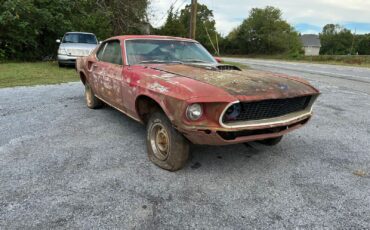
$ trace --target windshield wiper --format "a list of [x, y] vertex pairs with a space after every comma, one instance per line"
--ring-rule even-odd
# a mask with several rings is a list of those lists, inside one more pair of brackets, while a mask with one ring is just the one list
[[183, 64], [183, 62], [179, 61], [173, 61], [157, 60], [147, 60], [143, 61], [140, 61], [140, 64], [151, 63], [170, 63]]

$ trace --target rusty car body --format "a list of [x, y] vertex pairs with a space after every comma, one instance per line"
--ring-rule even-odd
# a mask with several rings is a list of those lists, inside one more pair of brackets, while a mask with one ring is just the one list
[[[274, 73], [251, 70], [242, 70], [237, 67], [219, 63], [196, 41], [190, 39], [158, 36], [118, 36], [106, 40], [88, 56], [78, 59], [76, 68], [85, 87], [85, 94], [88, 107], [97, 108], [104, 102], [137, 121], [147, 125], [147, 145], [149, 158], [157, 165], [167, 170], [174, 171], [182, 168], [188, 159], [189, 143], [207, 145], [224, 145], [257, 141], [269, 145], [277, 144], [282, 136], [306, 124], [312, 115], [312, 106], [320, 92], [303, 79]], [[181, 57], [185, 53], [186, 58]]]

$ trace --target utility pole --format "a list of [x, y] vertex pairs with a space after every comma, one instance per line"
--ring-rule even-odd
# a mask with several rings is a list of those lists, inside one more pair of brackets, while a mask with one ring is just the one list
[[191, 39], [195, 39], [196, 35], [196, 27], [197, 11], [197, 0], [192, 0], [191, 3], [191, 11], [190, 28], [189, 36]]
[[352, 56], [353, 52], [354, 44], [357, 30], [355, 27], [355, 33], [353, 34], [353, 38], [351, 48], [350, 53]]

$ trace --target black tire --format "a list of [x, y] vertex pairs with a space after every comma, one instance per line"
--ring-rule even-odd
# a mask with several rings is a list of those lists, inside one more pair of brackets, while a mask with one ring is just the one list
[[85, 86], [85, 97], [86, 103], [88, 108], [92, 109], [96, 109], [101, 107], [103, 103], [102, 102], [102, 101], [95, 96], [95, 94], [92, 89], [88, 83], [86, 83]]
[[189, 157], [189, 144], [187, 140], [174, 128], [168, 118], [161, 112], [154, 112], [150, 117], [147, 126], [147, 144], [148, 156], [151, 161], [159, 167], [169, 171], [176, 171], [184, 167]]
[[63, 63], [59, 62], [58, 61], [58, 66], [61, 68], [65, 67], [65, 65]]
[[284, 136], [280, 136], [280, 137], [273, 138], [257, 141], [260, 143], [267, 146], [274, 146], [280, 143], [283, 137]]

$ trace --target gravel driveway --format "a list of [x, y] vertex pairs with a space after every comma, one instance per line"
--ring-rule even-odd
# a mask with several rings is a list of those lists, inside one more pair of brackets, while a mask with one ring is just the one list
[[[279, 146], [267, 147], [257, 144], [220, 147], [192, 146], [192, 158], [187, 167], [175, 173], [164, 171], [150, 163], [146, 155], [144, 127], [113, 109], [106, 107], [99, 110], [90, 110], [85, 106], [82, 83], [75, 83], [47, 86], [0, 89], [0, 229], [26, 228], [31, 229], [70, 228], [83, 229], [101, 228], [142, 229], [225, 229], [328, 228], [370, 229], [370, 91], [354, 90], [350, 85], [335, 83], [312, 78], [307, 74], [302, 74], [321, 90], [322, 94], [315, 107], [315, 116], [307, 126], [286, 136]], [[366, 84], [352, 81], [351, 84]], [[321, 75], [322, 79], [331, 77]]]

